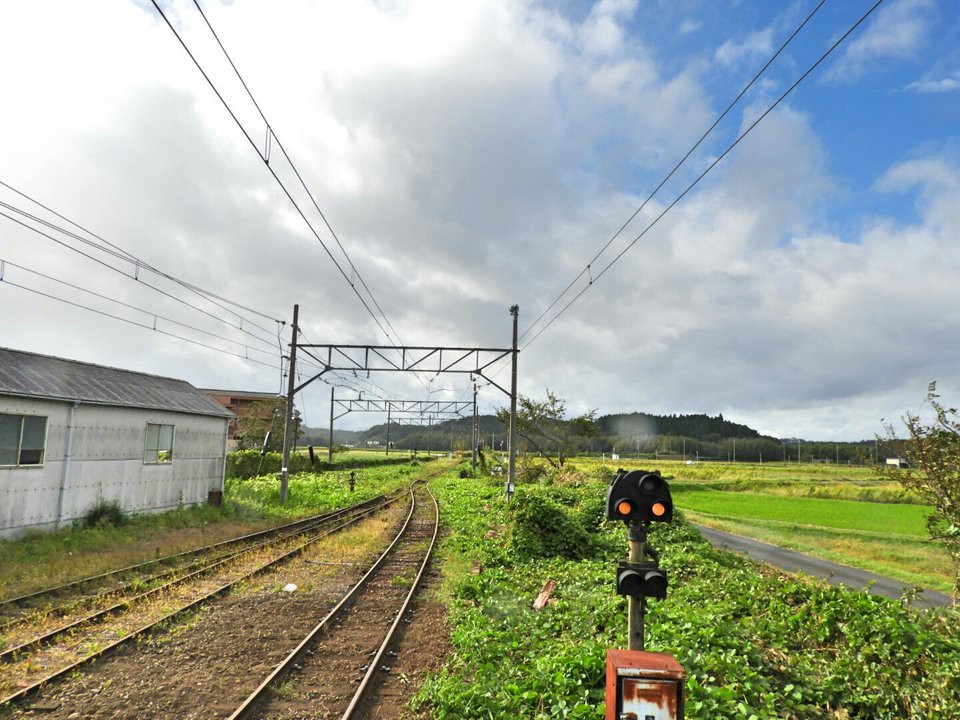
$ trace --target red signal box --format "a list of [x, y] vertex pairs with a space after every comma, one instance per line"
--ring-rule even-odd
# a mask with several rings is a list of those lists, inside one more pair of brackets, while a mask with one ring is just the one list
[[667, 654], [628, 650], [607, 649], [606, 692], [606, 709], [605, 720], [682, 720], [684, 713], [684, 688], [685, 674], [683, 669], [673, 657]]

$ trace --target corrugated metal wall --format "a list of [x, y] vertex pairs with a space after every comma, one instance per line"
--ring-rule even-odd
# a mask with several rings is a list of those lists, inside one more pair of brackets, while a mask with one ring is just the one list
[[[45, 529], [83, 517], [99, 500], [117, 501], [126, 512], [158, 511], [206, 501], [210, 490], [221, 490], [225, 459], [226, 419], [181, 413], [79, 404], [72, 409], [73, 440], [70, 463], [66, 459], [72, 403], [0, 396], [0, 413], [48, 416], [45, 462], [42, 466], [0, 467], [0, 536], [17, 536], [30, 529]], [[173, 462], [158, 464], [144, 464], [145, 431], [147, 423], [175, 425]], [[62, 518], [58, 516], [62, 503]]]

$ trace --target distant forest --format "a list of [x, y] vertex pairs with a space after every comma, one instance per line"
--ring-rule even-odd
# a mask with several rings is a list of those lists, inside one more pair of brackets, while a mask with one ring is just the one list
[[[764, 436], [749, 426], [724, 419], [722, 415], [690, 414], [658, 415], [637, 412], [600, 416], [595, 423], [595, 434], [578, 436], [575, 441], [577, 451], [587, 453], [614, 453], [629, 457], [662, 457], [670, 459], [740, 461], [793, 461], [856, 464], [875, 462], [898, 456], [897, 448], [871, 439], [854, 442], [811, 441]], [[470, 449], [471, 417], [435, 422], [428, 425], [402, 425], [390, 423], [389, 440], [395, 450], [432, 452]], [[380, 424], [363, 431], [334, 430], [334, 440], [336, 444], [386, 449], [388, 434], [386, 424]], [[506, 449], [508, 428], [491, 415], [478, 417], [482, 445], [487, 448]], [[327, 446], [327, 429], [304, 428], [305, 433], [298, 441], [299, 445]], [[522, 450], [530, 450], [521, 438], [517, 445]]]

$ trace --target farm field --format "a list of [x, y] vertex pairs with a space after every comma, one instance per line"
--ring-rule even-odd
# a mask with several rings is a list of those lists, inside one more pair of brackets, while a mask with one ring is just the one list
[[[518, 484], [514, 501], [505, 504], [500, 481], [446, 476], [431, 483], [441, 500], [447, 531], [443, 545], [444, 599], [449, 608], [454, 652], [441, 673], [429, 680], [416, 697], [415, 707], [424, 717], [505, 718], [602, 718], [605, 648], [626, 646], [626, 606], [613, 590], [616, 561], [627, 553], [625, 528], [601, 521], [608, 473], [596, 465], [591, 471], [577, 461], [577, 468]], [[915, 613], [899, 603], [772, 572], [736, 556], [714, 549], [688, 524], [680, 520], [654, 529], [650, 537], [671, 577], [667, 600], [652, 602], [647, 618], [647, 649], [673, 654], [687, 671], [687, 718], [957, 718], [960, 705], [960, 638], [955, 610]], [[536, 612], [531, 605], [548, 579], [557, 582], [550, 604]]]
[[[946, 553], [928, 537], [925, 523], [929, 508], [873, 467], [790, 463], [738, 464], [702, 462], [688, 465], [677, 461], [633, 461], [627, 466], [660, 469], [670, 480], [676, 505], [685, 510], [690, 520], [723, 530], [892, 577], [904, 582], [947, 592], [952, 590], [952, 569]], [[577, 460], [577, 467], [614, 469], [611, 463]]]

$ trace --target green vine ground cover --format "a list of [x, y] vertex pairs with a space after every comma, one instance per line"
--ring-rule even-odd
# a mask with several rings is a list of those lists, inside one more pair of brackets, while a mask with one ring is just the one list
[[[651, 534], [671, 577], [668, 599], [653, 603], [647, 617], [647, 649], [672, 653], [687, 670], [687, 718], [938, 718], [960, 718], [960, 630], [956, 611], [916, 613], [895, 602], [764, 571], [752, 562], [712, 548], [682, 519]], [[603, 718], [605, 648], [626, 646], [626, 604], [614, 591], [614, 562], [626, 554], [625, 530], [601, 521], [606, 479], [570, 474], [549, 484], [520, 484], [513, 504], [503, 503], [501, 481], [448, 476], [434, 482], [447, 530], [442, 549], [454, 649], [444, 669], [421, 686], [413, 709], [433, 718]], [[558, 582], [551, 604], [538, 612], [531, 605], [547, 578]]]

